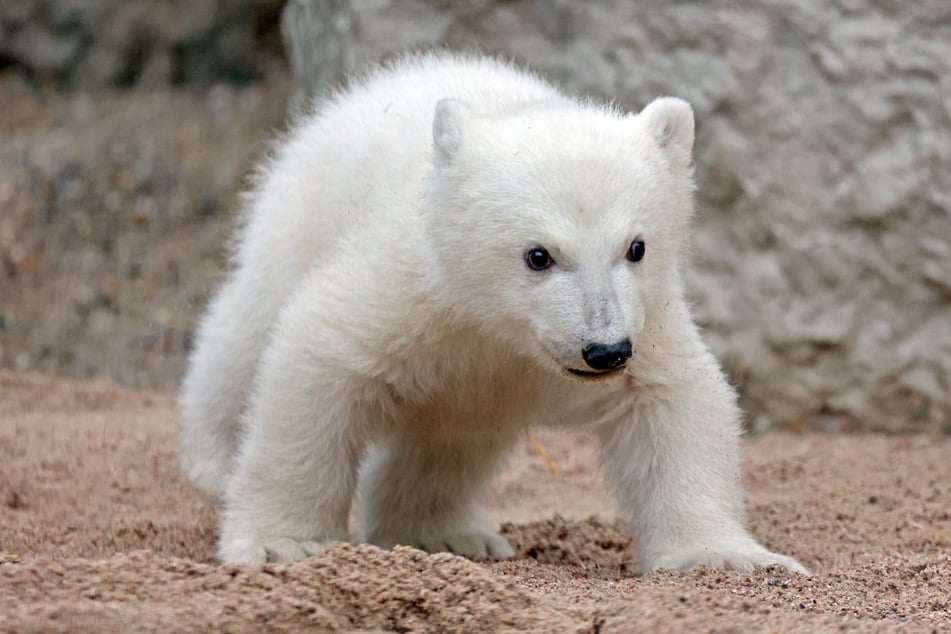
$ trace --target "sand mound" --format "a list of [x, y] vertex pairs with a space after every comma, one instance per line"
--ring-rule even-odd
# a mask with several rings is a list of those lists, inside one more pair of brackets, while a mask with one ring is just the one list
[[298, 564], [246, 568], [214, 565], [215, 516], [212, 502], [193, 491], [177, 473], [175, 405], [168, 395], [131, 392], [106, 384], [81, 384], [0, 372], [0, 631], [270, 631], [309, 630], [572, 631], [691, 630], [876, 631], [901, 627], [924, 632], [951, 627], [951, 440], [943, 438], [830, 435], [768, 435], [748, 443], [746, 469], [752, 529], [769, 546], [797, 557], [817, 573], [808, 579], [773, 567], [750, 575], [703, 570], [634, 576], [631, 542], [600, 482], [593, 441], [584, 435], [539, 434], [563, 473], [556, 478], [528, 445], [519, 449], [489, 498], [491, 509], [520, 555], [510, 562], [487, 563], [399, 548], [390, 553], [370, 546], [341, 544]]

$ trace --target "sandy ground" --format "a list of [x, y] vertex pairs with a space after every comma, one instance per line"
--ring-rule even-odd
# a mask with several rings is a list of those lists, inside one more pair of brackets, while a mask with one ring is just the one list
[[577, 631], [938, 631], [951, 630], [951, 438], [769, 434], [747, 443], [746, 473], [752, 529], [769, 547], [797, 557], [817, 574], [807, 578], [775, 568], [744, 574], [702, 570], [634, 575], [630, 543], [602, 486], [590, 438], [543, 432], [538, 435], [562, 471], [556, 477], [526, 442], [492, 491], [490, 506], [520, 555], [513, 561], [481, 564], [450, 555], [431, 556], [405, 547], [389, 553], [369, 546], [339, 545], [297, 564], [244, 568], [214, 564], [215, 514], [213, 504], [190, 489], [177, 470], [174, 402], [168, 395], [126, 391], [108, 384], [81, 384], [0, 371], [0, 631], [265, 631], [308, 630]]

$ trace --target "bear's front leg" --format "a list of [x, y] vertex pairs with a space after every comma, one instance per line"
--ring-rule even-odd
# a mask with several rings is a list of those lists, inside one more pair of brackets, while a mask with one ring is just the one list
[[741, 476], [739, 411], [735, 403], [735, 395], [712, 356], [704, 350], [664, 386], [633, 390], [633, 406], [600, 429], [606, 473], [624, 511], [629, 514], [636, 541], [640, 572], [664, 568], [688, 568], [703, 566], [749, 571], [758, 566], [778, 564], [797, 572], [809, 574], [795, 559], [768, 551], [751, 536], [746, 527]]
[[350, 374], [339, 360], [347, 357], [339, 337], [328, 336], [327, 324], [305, 304], [288, 306], [260, 366], [257, 387], [248, 411], [247, 432], [224, 496], [218, 556], [225, 563], [260, 564], [269, 561], [293, 561], [318, 552], [334, 541], [347, 541], [347, 521], [360, 460], [374, 422], [381, 417], [372, 385]]
[[401, 545], [413, 546], [431, 552], [450, 552], [467, 557], [502, 559], [514, 556], [514, 551], [506, 539], [486, 521], [481, 508], [481, 499], [491, 476], [497, 469], [502, 454], [509, 450], [519, 430], [490, 426], [483, 432], [454, 428], [449, 420], [441, 423], [444, 428], [392, 434], [377, 446], [366, 463], [361, 478], [361, 540], [385, 548]]

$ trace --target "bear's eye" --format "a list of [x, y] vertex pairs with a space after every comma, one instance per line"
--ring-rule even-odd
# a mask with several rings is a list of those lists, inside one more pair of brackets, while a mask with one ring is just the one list
[[536, 271], [541, 271], [549, 268], [555, 263], [547, 250], [541, 247], [536, 247], [527, 251], [525, 255], [526, 262], [529, 268]]
[[646, 250], [646, 243], [642, 240], [638, 239], [633, 241], [630, 246], [629, 250], [627, 254], [627, 259], [632, 262], [639, 262], [645, 256]]

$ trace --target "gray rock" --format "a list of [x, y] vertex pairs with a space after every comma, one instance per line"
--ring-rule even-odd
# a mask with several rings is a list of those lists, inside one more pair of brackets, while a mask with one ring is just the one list
[[256, 0], [252, 3], [239, 0], [193, 0], [173, 3], [148, 0], [123, 0], [119, 2], [104, 0], [4, 0], [0, 5], [0, 58], [13, 63], [39, 79], [52, 79], [80, 88], [147, 83], [154, 85], [183, 82], [206, 84], [222, 80], [247, 80], [259, 74], [279, 53], [274, 45], [261, 35], [261, 17], [276, 12], [283, 0]]
[[284, 43], [296, 80], [296, 87], [289, 104], [289, 109], [292, 114], [303, 110], [325, 91], [340, 83], [354, 64], [357, 27], [356, 18], [349, 0], [288, 0], [283, 10], [281, 21], [281, 29]]
[[[299, 106], [355, 70], [402, 50], [435, 46], [494, 52], [526, 62], [570, 90], [591, 93], [636, 110], [658, 95], [671, 94], [690, 99], [697, 115], [698, 212], [688, 279], [697, 317], [741, 391], [743, 404], [758, 428], [859, 425], [882, 430], [951, 429], [951, 4], [946, 0], [783, 0], [765, 3], [752, 0], [664, 1], [477, 0], [472, 2], [408, 0], [291, 0], [284, 14], [284, 31], [295, 42], [290, 57], [300, 79]], [[274, 101], [259, 90], [239, 92], [218, 83], [259, 73], [268, 64], [267, 19], [275, 25], [283, 0], [200, 0], [172, 4], [147, 0], [3, 0], [0, 4], [0, 61], [85, 89], [115, 84], [189, 82], [211, 85], [201, 118], [180, 127], [161, 108], [144, 120], [134, 100], [117, 110], [98, 104], [95, 117], [76, 99], [77, 125], [34, 138], [13, 128], [0, 146], [0, 200], [10, 212], [0, 214], [0, 264], [25, 298], [43, 261], [60, 256], [94, 285], [71, 292], [35, 289], [43, 298], [72, 297], [70, 312], [50, 327], [22, 301], [4, 305], [5, 334], [0, 337], [0, 364], [101, 374], [103, 365], [125, 382], [170, 386], [179, 376], [190, 324], [216, 280], [226, 220], [217, 213], [237, 186], [235, 154], [253, 153], [250, 128], [263, 132], [277, 121], [252, 124], [242, 112]], [[175, 304], [181, 321], [144, 328], [138, 309], [155, 316], [154, 305]], [[175, 259], [162, 246], [171, 226], [192, 241]], [[117, 332], [102, 340], [89, 337], [90, 326], [108, 331], [110, 319], [99, 309], [119, 307]], [[116, 135], [112, 142], [69, 145], [99, 127]], [[86, 254], [60, 254], [44, 245], [86, 245]], [[167, 146], [158, 165], [147, 157], [155, 141]], [[141, 140], [133, 142], [143, 120], [150, 121]], [[109, 282], [108, 271], [134, 280]], [[184, 155], [171, 136], [190, 147]], [[77, 179], [66, 162], [82, 167]]]

